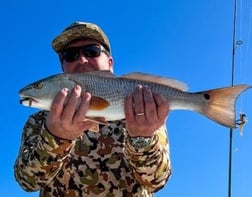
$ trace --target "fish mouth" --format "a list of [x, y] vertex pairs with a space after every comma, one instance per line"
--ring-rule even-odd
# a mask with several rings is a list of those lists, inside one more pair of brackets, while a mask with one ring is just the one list
[[20, 104], [24, 105], [28, 105], [30, 108], [32, 105], [32, 103], [39, 103], [39, 100], [33, 97], [25, 97], [21, 96], [21, 98], [19, 102], [20, 102]]

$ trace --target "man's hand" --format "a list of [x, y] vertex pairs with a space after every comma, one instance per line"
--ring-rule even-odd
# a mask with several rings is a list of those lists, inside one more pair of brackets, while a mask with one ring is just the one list
[[169, 105], [167, 100], [162, 94], [158, 94], [152, 93], [151, 89], [146, 86], [138, 85], [134, 93], [127, 96], [125, 100], [125, 105], [126, 127], [130, 136], [133, 137], [139, 136], [148, 137], [152, 136], [155, 131], [163, 125], [164, 125], [169, 111]]
[[46, 126], [49, 131], [54, 135], [61, 138], [66, 139], [72, 140], [80, 136], [84, 131], [97, 126], [97, 123], [92, 122], [84, 119], [88, 110], [91, 98], [91, 93], [82, 93], [81, 87], [77, 84], [71, 91], [71, 92], [67, 89], [63, 89], [58, 93], [53, 101], [50, 111], [46, 119]]

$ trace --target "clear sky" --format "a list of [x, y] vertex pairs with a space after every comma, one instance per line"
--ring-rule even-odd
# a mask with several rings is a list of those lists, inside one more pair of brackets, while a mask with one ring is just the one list
[[[128, 0], [123, 1], [113, 0], [109, 1], [94, 0], [90, 1], [78, 0], [67, 1], [63, 0], [21, 0], [10, 0], [0, 2], [1, 46], [1, 101], [2, 111], [0, 129], [0, 148], [1, 152], [0, 175], [0, 196], [16, 196], [20, 197], [33, 196], [38, 196], [38, 193], [27, 193], [20, 188], [14, 178], [13, 167], [18, 152], [23, 125], [29, 115], [38, 110], [20, 106], [18, 93], [19, 89], [31, 82], [46, 76], [61, 72], [58, 58], [51, 47], [51, 40], [68, 25], [74, 21], [79, 20], [97, 23], [104, 29], [110, 39], [115, 63], [114, 68], [117, 75], [135, 71], [150, 73], [175, 78], [187, 83], [191, 92], [231, 85], [232, 42], [234, 2], [229, 0], [196, 0], [192, 1], [182, 0], [175, 1], [165, 0], [146, 1]], [[156, 194], [157, 197], [171, 196], [210, 197], [227, 196], [228, 178], [229, 129], [222, 126], [196, 113], [187, 111], [172, 111], [169, 116], [167, 123], [169, 134], [173, 174], [165, 187]], [[239, 97], [236, 107], [237, 117], [241, 111], [246, 114], [249, 120], [244, 129], [244, 135], [240, 136], [238, 130], [234, 130], [233, 143], [232, 197], [252, 197], [252, 106], [251, 102], [252, 90], [250, 89]], [[245, 83], [252, 84], [252, 0], [238, 0], [237, 34], [236, 40], [242, 40], [243, 44], [236, 47], [235, 68], [235, 84]]]

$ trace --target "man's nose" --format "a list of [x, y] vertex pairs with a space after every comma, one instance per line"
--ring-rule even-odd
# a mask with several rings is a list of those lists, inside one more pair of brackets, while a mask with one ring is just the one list
[[84, 54], [83, 55], [82, 51], [80, 51], [78, 59], [77, 58], [78, 63], [83, 64], [87, 63], [88, 62], [88, 58], [86, 58]]

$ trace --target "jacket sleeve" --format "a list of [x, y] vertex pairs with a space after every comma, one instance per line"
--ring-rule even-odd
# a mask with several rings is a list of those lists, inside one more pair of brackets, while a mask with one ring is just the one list
[[68, 140], [64, 140], [56, 137], [52, 135], [48, 132], [44, 126], [45, 119], [46, 115], [46, 111], [41, 111], [29, 117], [29, 118], [24, 127], [22, 135], [22, 139], [20, 148], [18, 156], [15, 163], [14, 169], [15, 177], [18, 182], [24, 190], [29, 191], [35, 191], [40, 189], [50, 181], [59, 171], [62, 165], [62, 161], [66, 159], [69, 152], [72, 146], [72, 142]]
[[141, 149], [134, 148], [131, 144], [127, 138], [126, 145], [126, 155], [129, 161], [129, 164], [132, 170], [135, 177], [141, 185], [145, 186], [145, 188], [151, 192], [155, 192], [162, 188], [168, 180], [171, 174], [171, 166], [169, 148], [169, 144], [165, 126], [163, 126], [157, 130], [152, 141], [148, 146]]

